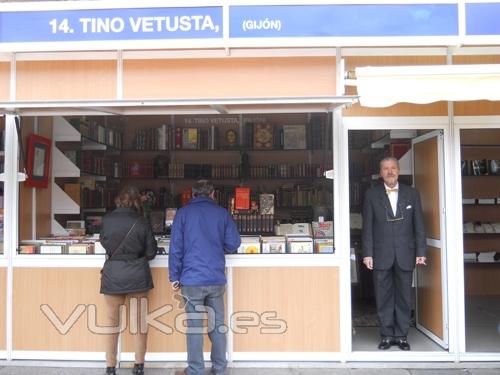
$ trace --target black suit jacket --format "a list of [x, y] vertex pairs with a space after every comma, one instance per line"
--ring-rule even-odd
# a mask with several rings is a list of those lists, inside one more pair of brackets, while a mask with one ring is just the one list
[[383, 183], [368, 190], [365, 195], [363, 209], [363, 233], [362, 240], [364, 257], [373, 257], [375, 270], [387, 270], [396, 262], [402, 270], [410, 271], [414, 269], [416, 256], [426, 256], [426, 235], [419, 192], [410, 186], [399, 183], [397, 210], [396, 215], [394, 215]]

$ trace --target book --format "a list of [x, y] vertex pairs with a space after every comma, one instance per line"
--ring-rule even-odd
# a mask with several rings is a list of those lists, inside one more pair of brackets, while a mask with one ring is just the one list
[[263, 215], [274, 214], [274, 194], [260, 194], [259, 197], [260, 214]]
[[301, 235], [312, 236], [312, 228], [310, 223], [294, 223], [296, 224], [292, 224], [292, 229], [290, 234], [293, 235]]
[[494, 198], [481, 198], [477, 199], [477, 204], [496, 204], [496, 199]]
[[261, 248], [260, 237], [258, 236], [242, 236], [241, 239], [241, 244], [238, 249], [236, 253], [245, 254], [256, 254], [261, 252]]
[[304, 235], [287, 235], [286, 237], [287, 253], [313, 253], [313, 241], [311, 237]]
[[242, 187], [236, 187], [235, 190], [235, 203], [234, 208], [237, 210], [246, 210], [250, 209], [250, 188]]
[[333, 237], [333, 221], [327, 221], [323, 222], [313, 221], [312, 224], [312, 230], [314, 238], [326, 238]]
[[50, 243], [40, 244], [39, 253], [42, 254], [62, 254], [65, 252], [66, 244]]
[[194, 150], [198, 148], [198, 137], [199, 133], [197, 128], [185, 128], [183, 129], [182, 140], [182, 147], [183, 149], [187, 149]]
[[261, 247], [262, 253], [270, 253], [268, 254], [277, 253], [285, 253], [286, 251], [286, 244], [285, 237], [283, 236], [272, 236], [268, 237], [262, 237]]
[[172, 226], [177, 210], [177, 208], [166, 208], [165, 211], [165, 225], [168, 229], [169, 228]]
[[305, 125], [283, 125], [283, 149], [287, 150], [298, 149], [306, 149], [306, 132]]
[[66, 221], [66, 228], [69, 229], [80, 229], [85, 228], [85, 221], [83, 220], [70, 220]]
[[487, 174], [487, 161], [483, 159], [484, 160], [471, 160], [472, 175], [476, 176], [480, 175], [484, 175]]
[[314, 252], [317, 253], [334, 253], [333, 240], [334, 239], [320, 238], [318, 239], [314, 239]]
[[18, 253], [21, 254], [35, 254], [39, 253], [40, 245], [43, 244], [43, 241], [35, 240], [22, 240], [20, 244], [18, 249]]
[[267, 123], [265, 124], [259, 123], [254, 124], [253, 139], [253, 149], [273, 149], [273, 128], [271, 124]]
[[81, 205], [81, 184], [79, 183], [65, 183], [64, 186], [64, 190], [67, 195], [78, 205]]
[[86, 254], [90, 253], [90, 251], [89, 244], [79, 243], [75, 243], [77, 244], [69, 244], [67, 249], [67, 253], [70, 254]]
[[165, 231], [165, 212], [162, 210], [153, 210], [149, 215], [150, 222], [152, 230], [154, 234], [163, 234]]

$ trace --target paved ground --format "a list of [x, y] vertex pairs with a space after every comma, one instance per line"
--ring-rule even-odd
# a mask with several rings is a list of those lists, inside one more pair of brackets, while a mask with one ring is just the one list
[[[412, 368], [408, 369], [398, 368], [377, 367], [363, 368], [326, 368], [322, 369], [316, 368], [312, 369], [304, 368], [232, 368], [227, 371], [227, 375], [321, 375], [325, 374], [332, 375], [500, 375], [500, 363], [495, 367], [490, 367], [496, 365], [488, 364], [489, 368], [475, 368], [460, 368], [460, 365], [452, 369], [432, 368], [432, 364], [425, 368]], [[105, 371], [100, 368], [51, 367], [21, 366], [0, 366], [0, 375], [103, 375]], [[173, 375], [176, 369], [161, 368], [146, 369], [146, 375]], [[130, 368], [122, 368], [117, 371], [118, 375], [127, 374], [131, 374]]]

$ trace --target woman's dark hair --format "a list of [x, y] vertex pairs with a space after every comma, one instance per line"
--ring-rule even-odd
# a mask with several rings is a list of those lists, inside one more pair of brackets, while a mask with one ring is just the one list
[[198, 180], [192, 188], [192, 193], [194, 197], [203, 196], [208, 197], [214, 190], [214, 188], [212, 184], [207, 180]]
[[126, 186], [120, 191], [118, 195], [115, 199], [115, 203], [116, 207], [121, 207], [132, 208], [139, 212], [141, 208], [140, 201], [140, 194], [138, 189], [134, 186]]

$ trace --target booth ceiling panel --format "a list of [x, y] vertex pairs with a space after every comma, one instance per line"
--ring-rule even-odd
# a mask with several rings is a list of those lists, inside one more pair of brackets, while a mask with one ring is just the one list
[[40, 102], [33, 101], [25, 102], [0, 102], [0, 112], [10, 114], [16, 114], [24, 116], [83, 115], [146, 115], [215, 114], [275, 113], [310, 112], [326, 112], [343, 105], [350, 105], [357, 100], [357, 96], [332, 96], [330, 97], [291, 97], [269, 98], [235, 99], [203, 100], [173, 100], [115, 101], [95, 102], [91, 101], [51, 102], [44, 101]]

